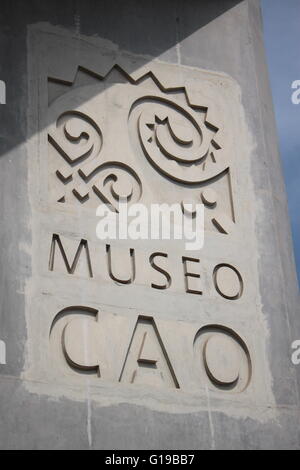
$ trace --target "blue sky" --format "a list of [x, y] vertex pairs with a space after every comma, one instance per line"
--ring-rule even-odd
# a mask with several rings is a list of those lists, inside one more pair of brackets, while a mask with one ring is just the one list
[[299, 281], [300, 279], [300, 214], [299, 210], [300, 190], [300, 105], [292, 104], [291, 97], [293, 91], [290, 86], [294, 80], [300, 80], [300, 0], [261, 0], [262, 11], [263, 15], [265, 44], [277, 124], [280, 148], [287, 190], [295, 253]]

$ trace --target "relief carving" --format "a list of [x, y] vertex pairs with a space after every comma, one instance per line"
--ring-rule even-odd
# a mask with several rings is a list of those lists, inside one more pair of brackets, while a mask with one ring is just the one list
[[[218, 139], [219, 125], [208, 120], [208, 108], [200, 103], [192, 105], [185, 87], [166, 89], [151, 72], [135, 81], [116, 65], [105, 77], [101, 77], [79, 67], [73, 83], [67, 83], [61, 80], [49, 78], [49, 96], [54, 85], [59, 88], [61, 94], [50, 100], [48, 137], [49, 143], [49, 194], [53, 202], [84, 205], [88, 207], [96, 207], [101, 203], [109, 204], [111, 210], [117, 212], [120, 198], [125, 198], [129, 204], [140, 201], [147, 205], [152, 202], [184, 203], [186, 199], [205, 204], [208, 228], [222, 234], [228, 234], [233, 231], [236, 224], [230, 173], [231, 153]], [[160, 196], [149, 184], [149, 178], [154, 178], [153, 169], [158, 174], [163, 191]], [[116, 83], [111, 83], [111, 76], [115, 77]], [[143, 163], [144, 158], [153, 170]], [[174, 184], [177, 194], [174, 201]]]
[[201, 328], [197, 333], [194, 340], [195, 358], [195, 362], [199, 367], [194, 370], [198, 371], [199, 380], [202, 384], [206, 376], [209, 380], [209, 384], [215, 388], [223, 391], [232, 392], [241, 392], [247, 388], [250, 382], [252, 374], [252, 366], [249, 351], [244, 341], [232, 330], [221, 325], [211, 325]]
[[52, 323], [50, 331], [50, 345], [52, 348], [52, 355], [56, 365], [60, 363], [63, 358], [69, 368], [77, 374], [88, 374], [100, 378], [102, 374], [102, 367], [105, 366], [105, 357], [103, 349], [103, 339], [98, 317], [98, 310], [83, 306], [76, 306], [66, 308], [59, 312], [55, 317]]
[[55, 131], [48, 134], [49, 143], [55, 148], [64, 161], [56, 171], [56, 175], [63, 185], [61, 189], [61, 194], [56, 194], [57, 201], [62, 203], [71, 201], [74, 197], [82, 204], [95, 194], [99, 199], [99, 203], [103, 202], [110, 205], [113, 210], [117, 211], [118, 201], [122, 198], [130, 202], [136, 202], [140, 199], [141, 185], [139, 178], [132, 169], [125, 164], [114, 162], [100, 164], [103, 139], [101, 131], [97, 124], [88, 116], [78, 111], [63, 112], [57, 120]]
[[162, 386], [170, 388], [179, 388], [178, 382], [156, 325], [154, 319], [150, 317], [139, 316], [132, 337], [120, 377], [120, 382], [125, 382], [135, 384], [140, 384], [154, 386]]
[[[50, 342], [52, 349], [53, 365], [61, 373], [69, 371], [79, 377], [87, 374], [97, 380], [110, 380], [124, 384], [133, 385], [142, 385], [147, 387], [188, 390], [190, 385], [184, 382], [179, 384], [177, 377], [181, 369], [191, 361], [192, 367], [187, 367], [193, 377], [186, 378], [194, 383], [196, 378], [197, 389], [202, 389], [208, 386], [213, 390], [229, 393], [243, 392], [249, 385], [252, 375], [252, 364], [248, 347], [239, 335], [233, 330], [222, 325], [210, 325], [200, 328], [194, 336], [194, 355], [186, 352], [193, 349], [181, 349], [189, 337], [184, 338], [183, 343], [177, 343], [177, 358], [175, 362], [171, 360], [154, 317], [142, 315], [138, 315], [132, 334], [125, 326], [126, 319], [122, 319], [123, 330], [121, 334], [125, 334], [125, 341], [121, 344], [119, 340], [120, 332], [111, 337], [109, 333], [113, 331], [113, 326], [109, 324], [109, 320], [101, 318], [101, 312], [93, 308], [82, 306], [75, 306], [63, 309], [55, 317], [50, 330]], [[168, 346], [172, 340], [172, 335], [167, 335]], [[115, 368], [119, 363], [120, 369]], [[192, 341], [193, 336], [189, 335]]]
[[134, 109], [134, 114], [138, 116], [138, 132], [140, 141], [146, 156], [158, 171], [168, 176], [173, 180], [188, 184], [194, 184], [207, 181], [219, 175], [228, 169], [228, 162], [224, 161], [224, 155], [218, 157], [220, 149], [213, 137], [217, 129], [210, 125], [210, 130], [200, 118], [203, 114], [179, 105], [171, 101], [158, 97], [143, 97], [132, 105], [130, 115]]
[[[64, 267], [68, 274], [74, 274], [77, 268], [84, 273], [88, 273], [88, 276], [92, 278], [93, 274], [92, 266], [88, 244], [87, 240], [81, 239], [79, 243], [76, 251], [74, 255], [72, 263], [70, 262], [66, 252], [65, 247], [62, 242], [60, 236], [57, 234], [53, 234], [50, 250], [49, 261], [49, 271], [57, 270], [57, 266], [64, 271]], [[85, 257], [85, 263], [80, 263], [81, 259]], [[84, 272], [83, 269], [80, 270], [80, 265], [85, 268]], [[59, 251], [60, 256], [57, 255], [57, 247]]]
[[[252, 321], [251, 303], [255, 294], [255, 285], [247, 282], [256, 272], [248, 254], [243, 252], [243, 236], [253, 221], [243, 213], [253, 209], [252, 202], [240, 188], [245, 184], [250, 163], [250, 138], [243, 120], [239, 86], [227, 75], [156, 61], [146, 64], [132, 57], [107, 52], [105, 57], [93, 46], [94, 54], [72, 56], [67, 67], [61, 68], [44, 58], [36, 78], [38, 92], [33, 104], [38, 103], [37, 118], [41, 130], [39, 139], [32, 139], [29, 148], [37, 148], [30, 171], [32, 183], [34, 279], [32, 292], [37, 293], [28, 316], [30, 338], [28, 360], [29, 378], [46, 385], [53, 380], [63, 393], [85, 397], [87, 385], [91, 384], [91, 399], [109, 397], [112, 401], [144, 399], [146, 389], [152, 387], [151, 396], [169, 405], [173, 400], [195, 408], [205, 406], [208, 390], [221, 401], [231, 401], [233, 393], [241, 393], [241, 404], [263, 382], [251, 362], [257, 359], [256, 341], [247, 330], [247, 320]], [[114, 213], [108, 215], [118, 228], [124, 222], [120, 205], [125, 199], [129, 205], [140, 202], [149, 214], [153, 204], [179, 205], [179, 212], [185, 221], [195, 222], [197, 213], [194, 206], [204, 204], [205, 246], [190, 252], [179, 237], [170, 243], [162, 236], [144, 239], [130, 238], [99, 240], [96, 226], [104, 204]], [[133, 75], [116, 65], [108, 70], [117, 56]], [[90, 69], [75, 65], [78, 58], [83, 56]], [[44, 94], [48, 75], [48, 98]]]
[[220, 295], [226, 299], [231, 300], [237, 300], [242, 296], [244, 287], [243, 280], [238, 270], [234, 267], [228, 264], [220, 264], [214, 268], [213, 279], [216, 290]]
[[[57, 273], [79, 276], [84, 279], [99, 278], [99, 269], [107, 281], [112, 281], [120, 286], [125, 287], [141, 281], [145, 285], [158, 290], [164, 291], [178, 288], [185, 293], [200, 296], [207, 296], [207, 284], [211, 283], [212, 290], [225, 299], [231, 301], [238, 301], [244, 294], [244, 282], [241, 274], [237, 268], [227, 263], [218, 264], [209, 271], [203, 269], [199, 258], [183, 256], [172, 256], [164, 252], [154, 252], [144, 258], [133, 248], [121, 247], [115, 244], [113, 246], [109, 244], [96, 246], [84, 239], [76, 240], [53, 234], [50, 245], [48, 270]], [[180, 274], [180, 285], [174, 286], [173, 278], [178, 278]], [[206, 278], [203, 284], [206, 288], [203, 293], [202, 277]], [[93, 258], [90, 254], [90, 249], [94, 254]], [[156, 278], [158, 282], [153, 282]]]

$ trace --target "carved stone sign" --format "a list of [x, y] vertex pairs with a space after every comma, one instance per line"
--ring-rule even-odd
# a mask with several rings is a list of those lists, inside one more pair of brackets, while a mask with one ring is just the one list
[[[227, 75], [154, 61], [146, 64], [144, 59], [117, 52], [102, 44], [78, 43], [75, 51], [72, 38], [35, 28], [31, 32], [30, 46], [34, 52], [35, 64], [31, 64], [33, 99], [31, 105], [32, 125], [37, 127], [39, 139], [32, 139], [28, 147], [31, 154], [30, 183], [33, 234], [33, 272], [28, 291], [28, 360], [25, 375], [32, 380], [32, 390], [83, 399], [87, 380], [94, 400], [143, 402], [146, 393], [154, 398], [151, 406], [168, 407], [175, 403], [184, 409], [201, 408], [209, 393], [218, 408], [235, 396], [235, 403], [242, 404], [273, 399], [268, 386], [268, 365], [262, 354], [266, 332], [256, 335], [257, 327], [262, 321], [257, 290], [256, 244], [253, 223], [254, 211], [251, 182], [248, 177], [251, 143], [244, 117], [239, 86]], [[108, 203], [112, 212], [119, 214], [120, 201], [125, 199], [129, 206], [139, 201], [147, 207], [154, 203], [167, 204], [203, 203], [205, 210], [205, 241], [202, 250], [186, 251], [181, 242], [158, 240], [98, 240], [96, 236], [96, 207]], [[55, 56], [61, 40], [69, 53], [62, 59]]]

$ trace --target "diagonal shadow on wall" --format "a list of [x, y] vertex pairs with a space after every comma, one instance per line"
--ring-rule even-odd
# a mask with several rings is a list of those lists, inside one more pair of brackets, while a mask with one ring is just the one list
[[[241, 2], [241, 0], [213, 0], [202, 2], [198, 0], [160, 0], [126, 0], [83, 0], [48, 1], [32, 0], [2, 0], [0, 15], [0, 53], [1, 73], [0, 78], [6, 82], [7, 89], [6, 106], [0, 106], [1, 125], [0, 132], [0, 156], [6, 153], [29, 138], [27, 126], [28, 90], [27, 50], [27, 26], [40, 23], [59, 26], [74, 34], [78, 40], [82, 36], [98, 36], [115, 44], [119, 49], [143, 56], [146, 64], [148, 60], [159, 57], [168, 62], [178, 62], [176, 46]], [[220, 54], [223, 48], [222, 41], [219, 40]], [[134, 69], [126, 71], [131, 74]], [[209, 49], [208, 43], [204, 46]]]

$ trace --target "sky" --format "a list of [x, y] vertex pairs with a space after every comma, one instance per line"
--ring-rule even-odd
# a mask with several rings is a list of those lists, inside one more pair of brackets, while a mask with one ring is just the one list
[[300, 191], [300, 104], [293, 104], [291, 98], [293, 93], [292, 84], [295, 80], [300, 80], [300, 0], [261, 0], [264, 28], [265, 45], [277, 125], [280, 149], [288, 197], [289, 211], [291, 220], [298, 280], [300, 281], [300, 213], [299, 209]]

